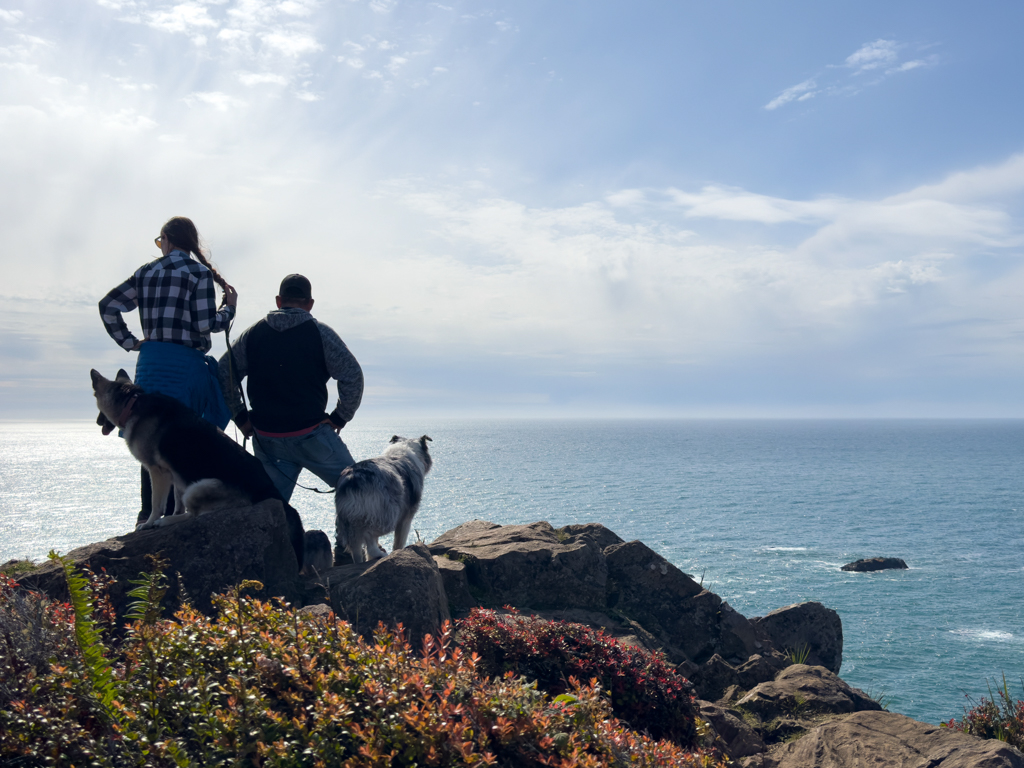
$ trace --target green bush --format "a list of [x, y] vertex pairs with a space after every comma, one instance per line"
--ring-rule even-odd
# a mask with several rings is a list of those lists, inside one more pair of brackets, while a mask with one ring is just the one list
[[610, 696], [613, 713], [636, 729], [646, 731], [656, 738], [670, 739], [685, 747], [695, 746], [697, 713], [691, 684], [658, 654], [625, 645], [604, 633], [579, 624], [520, 616], [516, 610], [507, 606], [505, 615], [486, 609], [474, 609], [468, 618], [457, 623], [460, 644], [480, 657], [479, 669], [487, 675], [498, 676], [509, 672], [537, 681], [538, 687], [554, 696], [566, 692], [570, 678], [595, 679]]
[[[0, 634], [0, 675], [6, 682], [5, 705], [0, 708], [0, 764], [35, 766], [203, 766], [351, 766], [461, 766], [465, 765], [578, 766], [724, 766], [708, 753], [640, 735], [613, 718], [600, 686], [569, 679], [566, 694], [551, 697], [523, 678], [507, 675], [492, 680], [478, 671], [478, 659], [455, 645], [447, 626], [438, 639], [428, 637], [418, 655], [398, 635], [380, 628], [371, 643], [359, 638], [346, 623], [309, 617], [280, 604], [245, 597], [246, 583], [214, 600], [220, 614], [213, 620], [184, 605], [172, 620], [160, 619], [155, 607], [163, 591], [159, 572], [137, 581], [131, 623], [124, 629], [20, 590], [11, 579], [0, 579], [0, 626], [13, 629]], [[85, 587], [78, 584], [96, 614], [102, 614], [104, 583], [93, 575]], [[91, 619], [93, 634], [74, 632], [83, 619]], [[38, 619], [41, 631], [34, 636], [26, 627]], [[110, 680], [96, 673], [109, 668]]]
[[964, 717], [960, 720], [952, 719], [942, 725], [946, 727], [987, 739], [998, 739], [1024, 751], [1024, 701], [1014, 699], [1010, 691], [1004, 674], [1001, 687], [993, 694], [990, 686], [988, 698], [983, 697], [980, 702], [969, 708], [964, 706]]

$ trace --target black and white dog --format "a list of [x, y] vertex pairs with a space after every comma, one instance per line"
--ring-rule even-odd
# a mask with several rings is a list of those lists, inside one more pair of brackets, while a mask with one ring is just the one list
[[394, 551], [403, 548], [406, 544], [412, 521], [421, 501], [424, 479], [433, 464], [426, 443], [432, 439], [426, 435], [412, 440], [394, 435], [382, 456], [358, 462], [342, 471], [336, 489], [336, 538], [335, 563], [343, 550], [347, 550], [357, 563], [386, 556], [377, 543], [377, 537], [394, 531]]
[[[181, 402], [163, 394], [147, 394], [133, 382], [122, 368], [111, 382], [95, 370], [91, 371], [94, 392], [100, 412], [97, 422], [106, 434], [120, 427], [131, 454], [149, 471], [152, 482], [152, 512], [150, 518], [138, 526], [139, 530], [182, 522], [202, 513], [257, 503], [272, 498], [280, 500], [285, 512], [290, 542], [294, 549], [299, 567], [303, 566], [304, 532], [298, 512], [283, 500], [258, 459], [247, 452], [233, 440]], [[175, 501], [174, 515], [162, 517], [172, 488]]]

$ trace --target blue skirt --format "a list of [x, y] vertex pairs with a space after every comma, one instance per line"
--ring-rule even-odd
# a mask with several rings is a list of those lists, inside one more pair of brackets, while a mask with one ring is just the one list
[[191, 408], [203, 418], [222, 429], [226, 427], [231, 417], [221, 390], [218, 375], [218, 364], [216, 359], [190, 347], [167, 342], [145, 341], [140, 348], [135, 375], [135, 383], [148, 393], [159, 393], [171, 396]]

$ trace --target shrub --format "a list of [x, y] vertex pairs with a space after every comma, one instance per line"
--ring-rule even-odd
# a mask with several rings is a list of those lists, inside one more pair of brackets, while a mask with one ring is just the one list
[[522, 615], [507, 606], [505, 615], [486, 609], [474, 609], [469, 617], [457, 623], [460, 644], [480, 657], [480, 671], [492, 677], [510, 672], [537, 681], [539, 688], [555, 696], [568, 690], [570, 678], [595, 679], [609, 695], [613, 714], [637, 729], [647, 731], [656, 738], [670, 739], [684, 746], [695, 745], [697, 712], [691, 685], [661, 655], [625, 645], [604, 633], [579, 624], [547, 621]]
[[1024, 751], [1024, 701], [1014, 699], [1010, 692], [1004, 674], [1001, 688], [997, 687], [994, 695], [990, 686], [988, 698], [983, 697], [980, 702], [970, 708], [964, 707], [964, 716], [961, 720], [951, 719], [942, 725], [946, 727], [987, 739], [998, 739]]
[[[421, 653], [415, 655], [399, 635], [380, 628], [371, 643], [361, 639], [345, 623], [306, 616], [280, 604], [246, 598], [247, 583], [214, 599], [220, 615], [212, 620], [186, 605], [169, 621], [153, 609], [162, 595], [162, 577], [158, 572], [136, 582], [134, 619], [124, 632], [94, 620], [93, 634], [81, 640], [113, 670], [110, 685], [96, 690], [82, 652], [71, 638], [45, 646], [50, 661], [30, 663], [29, 644], [0, 640], [0, 671], [15, 676], [9, 706], [0, 709], [0, 763], [14, 765], [199, 767], [255, 765], [268, 767], [461, 765], [584, 766], [724, 766], [710, 755], [632, 732], [614, 718], [596, 680], [584, 685], [572, 676], [563, 695], [552, 697], [521, 677], [482, 678], [476, 657], [455, 646], [447, 625], [439, 638], [426, 638]], [[75, 615], [69, 607], [48, 605], [38, 595], [25, 598], [10, 580], [0, 582], [0, 615], [10, 626], [24, 606], [40, 611], [49, 632], [74, 638]], [[89, 589], [92, 606], [102, 605], [103, 581], [92, 575]], [[101, 699], [111, 692], [108, 708]]]

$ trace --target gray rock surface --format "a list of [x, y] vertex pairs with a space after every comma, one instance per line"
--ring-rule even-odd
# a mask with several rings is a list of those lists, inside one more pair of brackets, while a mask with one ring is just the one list
[[721, 707], [706, 701], [698, 701], [701, 717], [707, 720], [723, 742], [726, 753], [733, 759], [742, 758], [764, 752], [765, 746], [762, 740], [754, 730], [731, 712]]
[[841, 566], [841, 571], [858, 572], [870, 572], [882, 570], [901, 569], [909, 569], [904, 560], [897, 558], [875, 557], [876, 558], [863, 559]]
[[561, 536], [546, 521], [525, 525], [500, 526], [482, 521], [472, 521], [447, 532], [429, 545], [432, 554], [465, 564], [469, 588], [482, 604], [488, 607], [500, 607], [506, 604], [525, 609], [566, 608], [603, 609], [605, 604], [607, 569], [601, 549], [591, 536]]
[[325, 574], [329, 589], [331, 606], [338, 617], [349, 622], [354, 630], [370, 638], [380, 622], [392, 630], [400, 621], [413, 648], [418, 650], [424, 635], [428, 633], [437, 636], [443, 622], [451, 619], [442, 576], [434, 559], [424, 545], [416, 544], [394, 552], [366, 567], [359, 565], [335, 567]]
[[433, 557], [441, 575], [449, 606], [449, 610], [454, 613], [465, 613], [478, 604], [470, 591], [468, 578], [465, 564], [456, 560], [452, 560], [447, 557]]
[[607, 606], [637, 622], [657, 638], [673, 661], [688, 660], [700, 665], [717, 653], [729, 662], [741, 663], [757, 650], [754, 630], [747, 620], [716, 595], [707, 590], [641, 542], [634, 541], [609, 546], [603, 551], [607, 561], [608, 581]]
[[[130, 601], [127, 593], [134, 587], [128, 582], [153, 569], [146, 556], [160, 553], [171, 563], [168, 569], [169, 587], [164, 603], [168, 615], [178, 607], [182, 586], [195, 607], [207, 614], [213, 614], [212, 595], [226, 590], [246, 579], [257, 580], [264, 584], [263, 597], [280, 596], [293, 602], [300, 594], [301, 584], [298, 579], [298, 564], [289, 540], [283, 509], [279, 501], [270, 499], [253, 506], [213, 512], [170, 526], [130, 533], [71, 551], [66, 555], [78, 566], [88, 566], [98, 573], [102, 569], [116, 581], [109, 592], [119, 617], [123, 618]], [[58, 565], [48, 562], [18, 579], [21, 584], [60, 600], [68, 600], [65, 576]]]
[[880, 710], [881, 706], [864, 692], [850, 686], [825, 667], [796, 664], [786, 668], [772, 681], [759, 684], [737, 702], [736, 707], [753, 712], [764, 721], [782, 717], [798, 717], [817, 713], [842, 714], [870, 710]]
[[857, 713], [842, 720], [826, 724], [810, 731], [800, 739], [783, 747], [761, 764], [775, 768], [859, 768], [870, 766], [874, 768], [1024, 768], [1024, 755], [1000, 741], [986, 740], [915, 721], [902, 715], [879, 711]]
[[804, 602], [775, 610], [763, 617], [752, 618], [750, 622], [757, 631], [767, 637], [773, 647], [782, 653], [799, 652], [805, 648], [810, 652], [805, 662], [810, 665], [820, 665], [837, 674], [841, 668], [843, 644], [842, 622], [837, 612], [817, 602]]

